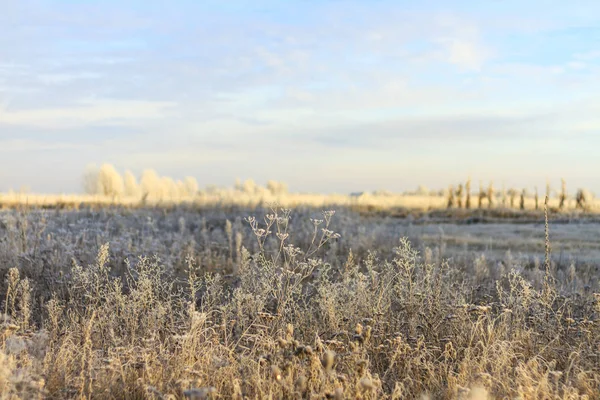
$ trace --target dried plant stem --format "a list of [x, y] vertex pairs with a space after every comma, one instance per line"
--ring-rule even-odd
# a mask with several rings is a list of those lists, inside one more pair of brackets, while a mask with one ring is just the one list
[[545, 202], [544, 212], [545, 222], [545, 264], [544, 287], [544, 294], [549, 297], [552, 291], [554, 282], [553, 278], [551, 274], [551, 247], [549, 235], [549, 214], [548, 205], [549, 199], [546, 195]]
[[545, 267], [546, 275], [550, 274], [549, 273], [550, 265], [550, 254], [551, 250], [549, 236], [549, 225], [548, 208], [549, 198], [547, 195], [545, 198], [544, 210], [545, 226]]

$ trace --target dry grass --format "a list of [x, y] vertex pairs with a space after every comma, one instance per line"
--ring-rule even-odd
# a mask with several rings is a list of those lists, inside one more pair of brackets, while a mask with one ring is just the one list
[[255, 219], [244, 209], [216, 208], [200, 212], [181, 209], [122, 209], [47, 211], [10, 210], [0, 214], [0, 260], [2, 325], [0, 329], [0, 399], [70, 398], [124, 399], [231, 399], [253, 398], [324, 399], [401, 399], [420, 398], [443, 399], [592, 399], [600, 397], [600, 290], [590, 266], [574, 264], [566, 268], [549, 254], [544, 265], [487, 259], [485, 253], [468, 253], [449, 261], [444, 256], [445, 242], [416, 249], [407, 239], [370, 236], [357, 215], [343, 209], [318, 215], [313, 209], [254, 209]]
[[[439, 210], [447, 208], [454, 208], [458, 205], [454, 190], [451, 189], [452, 197], [437, 195], [378, 193], [365, 193], [359, 196], [336, 194], [288, 193], [274, 194], [268, 191], [257, 193], [248, 193], [231, 190], [225, 190], [213, 192], [199, 192], [196, 196], [182, 195], [160, 198], [132, 196], [115, 197], [95, 195], [63, 195], [0, 193], [0, 208], [37, 207], [48, 208], [73, 209], [91, 207], [103, 207], [114, 206], [136, 208], [152, 206], [171, 207], [184, 204], [193, 205], [199, 208], [226, 207], [257, 208], [275, 203], [287, 208], [307, 207], [318, 208], [338, 208], [351, 207], [378, 210], [385, 212], [396, 209], [405, 209], [415, 211]], [[563, 207], [559, 208], [563, 197], [549, 199], [552, 211], [573, 212], [579, 208], [577, 198], [565, 198]], [[486, 208], [500, 210], [520, 208], [515, 199], [518, 193], [512, 189], [509, 191], [511, 200], [505, 204], [499, 199], [495, 199], [490, 203], [487, 199]], [[588, 196], [585, 201], [585, 213], [600, 213], [600, 199], [592, 198]], [[525, 196], [522, 200], [523, 210], [538, 210], [536, 196]], [[487, 192], [482, 190], [478, 195], [482, 202], [489, 194], [496, 195], [492, 187], [488, 187]], [[464, 205], [467, 210], [472, 207], [470, 193], [466, 192]]]

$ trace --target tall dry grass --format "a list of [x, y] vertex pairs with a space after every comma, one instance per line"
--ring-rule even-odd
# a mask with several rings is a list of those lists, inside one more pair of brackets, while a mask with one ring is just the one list
[[[452, 260], [443, 257], [443, 243], [417, 251], [407, 239], [397, 238], [394, 248], [379, 248], [359, 232], [348, 239], [355, 245], [352, 251], [344, 236], [356, 225], [353, 214], [280, 209], [257, 210], [243, 221], [244, 210], [215, 209], [211, 215], [181, 214], [175, 211], [114, 210], [31, 213], [25, 210], [2, 216], [0, 250], [2, 324], [0, 334], [0, 399], [57, 398], [131, 399], [288, 398], [390, 398], [474, 399], [493, 398], [553, 399], [599, 398], [600, 388], [600, 324], [600, 290], [589, 269], [575, 266], [566, 270], [550, 254], [551, 224], [546, 226], [546, 262], [542, 265], [522, 265], [517, 261], [493, 262], [483, 253]], [[69, 230], [51, 227], [63, 218]], [[143, 257], [141, 249], [155, 249], [154, 253]]]

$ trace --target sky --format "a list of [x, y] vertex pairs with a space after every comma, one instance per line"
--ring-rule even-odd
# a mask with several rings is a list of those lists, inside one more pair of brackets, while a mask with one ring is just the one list
[[34, 192], [80, 192], [85, 165], [109, 162], [122, 171], [128, 169], [139, 175], [146, 167], [176, 178], [192, 175], [203, 185], [232, 186], [236, 178], [266, 182], [269, 178], [286, 182], [292, 191], [345, 192], [383, 189], [402, 192], [421, 185], [438, 189], [468, 178], [510, 187], [559, 186], [563, 176], [571, 188], [583, 187], [600, 192], [600, 1], [496, 0], [349, 1], [333, 0], [244, 1], [240, 0], [102, 0], [0, 0], [0, 190], [27, 188]]

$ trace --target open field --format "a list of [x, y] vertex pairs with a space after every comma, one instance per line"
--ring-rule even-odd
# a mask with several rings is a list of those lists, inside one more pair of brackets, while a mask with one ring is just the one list
[[[193, 205], [197, 207], [241, 207], [245, 208], [264, 207], [274, 203], [283, 207], [292, 208], [306, 206], [315, 208], [334, 207], [354, 207], [387, 212], [400, 209], [415, 211], [440, 210], [447, 208], [447, 194], [441, 195], [397, 194], [393, 193], [381, 194], [364, 193], [357, 196], [341, 194], [293, 193], [274, 194], [264, 191], [257, 193], [249, 193], [228, 189], [213, 191], [201, 191], [195, 196], [177, 196], [149, 197], [142, 201], [140, 196], [121, 196], [115, 198], [103, 195], [42, 194], [8, 193], [0, 193], [0, 208], [11, 208], [27, 206], [53, 208], [76, 208], [82, 206], [116, 206], [133, 207], [158, 206], [167, 207], [182, 204]], [[497, 197], [491, 209], [519, 209], [519, 198], [511, 208], [508, 200]], [[600, 199], [590, 198], [587, 205], [587, 213], [600, 213]], [[531, 197], [524, 197], [524, 210], [535, 210], [535, 199]], [[576, 200], [567, 197], [564, 211], [576, 211]], [[558, 196], [549, 199], [549, 208], [557, 210], [560, 202]], [[477, 200], [473, 199], [472, 210], [478, 209]], [[542, 211], [542, 199], [538, 203], [538, 211]], [[487, 202], [482, 205], [482, 209], [488, 209]]]
[[551, 262], [546, 269], [543, 213], [512, 211], [436, 211], [393, 215], [368, 208], [338, 208], [335, 215], [304, 206], [290, 211], [278, 209], [181, 205], [168, 207], [105, 207], [70, 209], [11, 208], [0, 211], [0, 269], [3, 322], [0, 340], [0, 399], [54, 398], [195, 398], [392, 398], [473, 399], [496, 398], [550, 399], [598, 398], [600, 393], [600, 286], [600, 223], [593, 214], [550, 214]]
[[494, 1], [458, 0], [405, 1], [327, 0], [128, 1], [0, 0], [0, 400], [600, 400], [600, 110], [600, 1]]

